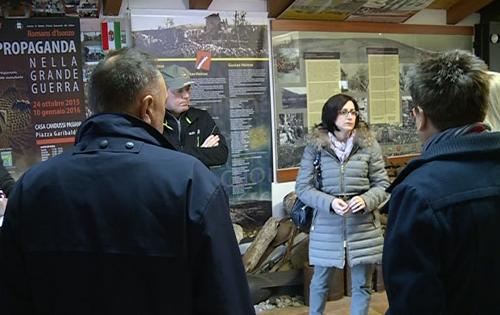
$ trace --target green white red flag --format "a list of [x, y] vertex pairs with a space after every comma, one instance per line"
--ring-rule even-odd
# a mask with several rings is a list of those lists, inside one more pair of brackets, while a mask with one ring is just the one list
[[119, 20], [114, 22], [101, 22], [101, 28], [102, 46], [104, 51], [113, 50], [121, 48], [121, 33], [120, 24]]

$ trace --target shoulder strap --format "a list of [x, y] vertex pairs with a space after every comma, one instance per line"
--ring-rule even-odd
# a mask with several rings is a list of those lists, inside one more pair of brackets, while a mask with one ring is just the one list
[[321, 163], [321, 150], [318, 150], [316, 153], [315, 158], [313, 162], [314, 169], [315, 171], [315, 175], [319, 191], [320, 190], [322, 189], [322, 180]]

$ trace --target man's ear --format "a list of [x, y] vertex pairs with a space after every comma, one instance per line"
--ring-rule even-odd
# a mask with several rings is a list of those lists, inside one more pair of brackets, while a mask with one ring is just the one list
[[140, 104], [140, 118], [147, 123], [150, 124], [152, 123], [152, 115], [151, 117], [152, 112], [152, 108], [154, 104], [154, 100], [152, 95], [148, 94], [141, 99]]
[[428, 118], [426, 114], [421, 107], [417, 106], [415, 111], [416, 125], [416, 129], [421, 132], [425, 130], [427, 128], [428, 122]]

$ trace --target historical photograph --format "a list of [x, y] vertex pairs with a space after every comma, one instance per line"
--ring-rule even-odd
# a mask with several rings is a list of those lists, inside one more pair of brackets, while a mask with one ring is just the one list
[[299, 48], [279, 47], [275, 50], [276, 54], [275, 58], [276, 70], [276, 74], [279, 80], [283, 82], [296, 82], [296, 83], [300, 82], [301, 77], [300, 72], [300, 65]]
[[244, 11], [237, 11], [230, 17], [225, 17], [218, 13], [213, 13], [204, 17], [205, 23], [200, 25], [192, 24], [192, 20], [183, 22], [181, 17], [148, 17], [149, 29], [133, 32], [136, 47], [140, 49], [146, 49], [157, 56], [166, 57], [193, 57], [200, 51], [208, 52], [214, 57], [264, 57], [268, 56], [266, 28], [266, 24], [254, 24]]

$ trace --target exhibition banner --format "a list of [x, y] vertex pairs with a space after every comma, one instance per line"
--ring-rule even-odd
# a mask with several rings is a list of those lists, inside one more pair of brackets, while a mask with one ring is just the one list
[[211, 169], [220, 177], [230, 196], [232, 216], [233, 222], [241, 223], [245, 228], [261, 226], [271, 214], [271, 190], [272, 174], [271, 115], [268, 38], [268, 24], [266, 15], [239, 11], [229, 12], [189, 11], [188, 16], [185, 11], [132, 10], [131, 18], [133, 39], [136, 47], [157, 57], [163, 67], [174, 64], [188, 68], [195, 83], [192, 89], [191, 106], [207, 110], [214, 119], [227, 141], [230, 153], [228, 161], [225, 166]]
[[70, 17], [54, 18], [10, 19], [0, 20], [0, 96], [0, 155], [4, 165], [16, 178], [34, 163], [45, 160], [64, 151], [64, 149], [73, 145], [76, 132], [85, 116], [83, 109], [84, 97], [82, 75], [79, 19]]

